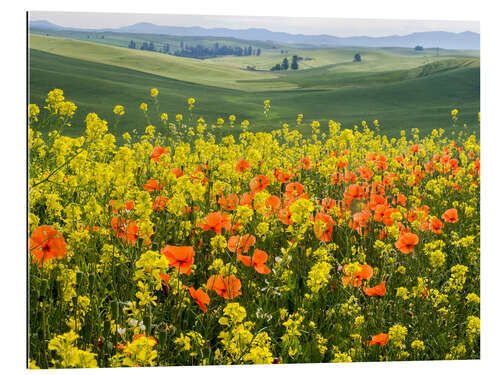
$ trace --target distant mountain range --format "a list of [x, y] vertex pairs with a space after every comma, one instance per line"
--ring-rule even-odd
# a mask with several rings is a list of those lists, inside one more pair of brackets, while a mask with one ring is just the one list
[[231, 38], [259, 41], [271, 41], [279, 43], [331, 47], [401, 47], [412, 48], [418, 45], [428, 48], [437, 47], [447, 49], [465, 49], [480, 50], [480, 34], [468, 31], [460, 33], [456, 33], [440, 31], [419, 32], [401, 36], [395, 35], [380, 37], [357, 36], [351, 37], [338, 37], [324, 34], [318, 35], [291, 34], [283, 32], [275, 32], [261, 28], [238, 29], [166, 26], [157, 25], [150, 23], [140, 23], [113, 29], [87, 29], [63, 27], [44, 20], [38, 20], [29, 22], [30, 28], [48, 30], [68, 30], [90, 32], [106, 32], [152, 34], [157, 34], [181, 36], [205, 36]]

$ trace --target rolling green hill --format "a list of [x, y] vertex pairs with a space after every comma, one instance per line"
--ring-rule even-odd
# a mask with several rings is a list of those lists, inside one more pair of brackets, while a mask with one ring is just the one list
[[[113, 119], [112, 109], [117, 103], [125, 106], [126, 114], [120, 122], [120, 131], [142, 130], [147, 124], [139, 107], [140, 102], [148, 100], [150, 87], [159, 88], [160, 109], [174, 119], [176, 113], [188, 114], [186, 101], [190, 96], [197, 99], [193, 117], [202, 116], [209, 122], [234, 113], [239, 121], [249, 119], [253, 130], [269, 130], [286, 121], [294, 128], [297, 114], [303, 112], [305, 124], [318, 119], [326, 130], [329, 119], [342, 122], [346, 128], [365, 120], [379, 119], [383, 133], [393, 136], [403, 129], [418, 127], [424, 131], [436, 128], [447, 128], [450, 124], [449, 114], [451, 109], [460, 108], [460, 121], [476, 125], [479, 108], [479, 62], [478, 58], [446, 56], [435, 58], [424, 56], [413, 57], [377, 49], [368, 49], [360, 54], [365, 57], [361, 63], [345, 61], [353, 55], [353, 49], [321, 50], [300, 50], [300, 56], [313, 55], [323, 65], [293, 72], [251, 72], [240, 69], [232, 58], [219, 58], [208, 60], [196, 60], [143, 51], [138, 51], [59, 38], [30, 36], [30, 102], [42, 105], [46, 93], [55, 87], [63, 89], [67, 99], [75, 102], [79, 107], [72, 126], [67, 131], [74, 135], [82, 133], [84, 116], [89, 112], [97, 112], [111, 123]], [[271, 100], [271, 117], [267, 121], [263, 115], [263, 102], [266, 98]], [[241, 57], [244, 64], [255, 57]], [[280, 59], [283, 55], [278, 52], [274, 55]]]
[[[267, 80], [278, 76], [270, 72], [264, 74], [245, 70], [240, 68], [220, 65], [211, 60], [202, 60], [179, 57], [153, 52], [123, 48], [61, 38], [30, 35], [30, 48], [72, 58], [111, 65], [124, 68], [128, 68], [144, 72], [185, 81], [207, 85], [251, 91], [257, 90], [288, 89], [294, 88], [295, 85], [287, 83], [268, 85]], [[242, 80], [247, 80], [251, 83], [241, 83]]]

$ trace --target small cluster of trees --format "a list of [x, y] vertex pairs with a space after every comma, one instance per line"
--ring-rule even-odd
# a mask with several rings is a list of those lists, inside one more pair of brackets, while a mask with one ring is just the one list
[[174, 55], [178, 56], [196, 58], [209, 58], [219, 56], [231, 55], [238, 56], [260, 56], [261, 52], [261, 48], [255, 48], [251, 46], [241, 48], [243, 47], [236, 46], [236, 47], [219, 44], [218, 42], [213, 45], [213, 47], [207, 47], [200, 44], [193, 46], [189, 46], [181, 41], [181, 49], [174, 52]]
[[[261, 52], [261, 48], [255, 48], [251, 46], [243, 47], [235, 46], [237, 47], [222, 45], [216, 42], [212, 47], [208, 47], [198, 44], [194, 46], [188, 45], [182, 41], [180, 43], [180, 47], [181, 48], [172, 53], [176, 56], [195, 58], [201, 59], [227, 55], [244, 56], [260, 56]], [[145, 50], [169, 54], [171, 53], [171, 49], [169, 43], [164, 43], [160, 48], [156, 49], [154, 42], [150, 41], [148, 42], [144, 41], [140, 47], [134, 40], [131, 40], [127, 48]]]
[[[140, 47], [139, 48], [141, 50], [156, 51], [156, 49], [153, 41], [148, 42], [144, 41]], [[138, 45], [135, 41], [131, 40], [127, 48], [136, 49], [138, 48]]]
[[299, 66], [298, 63], [299, 60], [303, 60], [300, 58], [296, 55], [295, 54], [292, 58], [292, 62], [290, 65], [287, 57], [284, 58], [281, 64], [277, 64], [270, 69], [272, 71], [284, 70], [288, 70], [289, 68], [293, 70], [297, 70]]

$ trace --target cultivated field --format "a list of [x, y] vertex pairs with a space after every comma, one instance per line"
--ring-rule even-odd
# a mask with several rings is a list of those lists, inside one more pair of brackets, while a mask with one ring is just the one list
[[[107, 65], [32, 51], [36, 69], [37, 83], [54, 84], [51, 78], [63, 79], [83, 101], [74, 103], [58, 88], [43, 96], [44, 109], [30, 103], [28, 140], [29, 154], [29, 364], [30, 368], [119, 367], [190, 365], [477, 359], [480, 354], [480, 217], [479, 213], [480, 149], [476, 135], [479, 118], [465, 127], [458, 108], [443, 114], [448, 130], [433, 130], [425, 137], [416, 129], [403, 131], [391, 141], [379, 127], [397, 113], [389, 111], [377, 121], [362, 123], [353, 131], [335, 121], [326, 122], [327, 132], [320, 132], [321, 123], [296, 114], [292, 123], [306, 135], [274, 120], [275, 102], [266, 100], [255, 106], [255, 122], [271, 131], [255, 132], [254, 124], [232, 114], [209, 122], [200, 107], [219, 91], [231, 98], [234, 91], [206, 86], [215, 93], [199, 91], [201, 86]], [[139, 85], [155, 80], [166, 88], [147, 90], [151, 95], [129, 106], [140, 109], [143, 124], [136, 122], [134, 132], [124, 133], [122, 123], [130, 111], [119, 104], [146, 90]], [[113, 111], [105, 117], [94, 112], [83, 114], [84, 127], [75, 120], [84, 107], [93, 108], [96, 87]], [[160, 111], [175, 93], [174, 87], [195, 93], [168, 114]], [[442, 82], [456, 82], [460, 69], [438, 75]], [[293, 110], [300, 113], [302, 104], [315, 117], [311, 104], [298, 99]], [[65, 132], [79, 126], [81, 134], [70, 138]], [[406, 82], [428, 82], [430, 77]], [[74, 61], [72, 70], [62, 68]], [[121, 97], [111, 94], [121, 89]]]

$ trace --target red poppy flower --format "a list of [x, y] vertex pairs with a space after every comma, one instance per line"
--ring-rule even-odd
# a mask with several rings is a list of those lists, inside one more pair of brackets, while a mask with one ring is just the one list
[[181, 273], [188, 275], [190, 275], [191, 271], [191, 266], [193, 265], [195, 252], [192, 246], [176, 246], [168, 245], [160, 250], [161, 252], [167, 259], [169, 261], [170, 267], [175, 267]]
[[373, 345], [377, 344], [381, 346], [385, 346], [387, 343], [389, 339], [389, 338], [388, 334], [384, 333], [380, 333], [380, 334], [373, 336], [372, 335], [372, 339], [368, 344], [369, 346], [373, 346]]
[[209, 290], [213, 290], [220, 296], [226, 299], [232, 299], [242, 294], [240, 290], [241, 288], [241, 282], [236, 276], [232, 275], [225, 277], [221, 275], [212, 276], [208, 279], [207, 283], [207, 287]]
[[171, 168], [171, 173], [175, 175], [178, 178], [184, 175], [184, 173], [182, 169], [180, 168], [173, 168], [172, 170]]
[[318, 212], [315, 217], [314, 224], [314, 232], [317, 238], [321, 241], [327, 242], [331, 241], [332, 234], [334, 222], [332, 218], [328, 215], [322, 212]]
[[438, 219], [437, 218], [433, 218], [430, 223], [430, 230], [435, 233], [437, 234], [441, 234], [442, 232], [443, 223]]
[[291, 214], [291, 213], [288, 207], [285, 208], [281, 209], [280, 209], [278, 213], [278, 216], [281, 222], [286, 225], [290, 225], [292, 223]]
[[251, 193], [243, 193], [240, 199], [240, 205], [244, 206], [245, 205], [249, 207], [250, 208], [252, 208], [252, 203], [254, 195], [254, 192], [249, 192]]
[[358, 173], [362, 179], [363, 179], [366, 181], [370, 181], [374, 174], [372, 171], [365, 166], [358, 168]]
[[160, 160], [161, 155], [166, 154], [167, 154], [166, 149], [162, 147], [158, 146], [154, 147], [152, 152], [151, 159], [155, 161], [155, 162], [159, 162]]
[[240, 173], [241, 173], [246, 170], [250, 168], [250, 164], [247, 160], [243, 159], [239, 159], [235, 168], [236, 171]]
[[229, 197], [224, 197], [220, 196], [219, 201], [218, 199], [219, 204], [222, 209], [231, 211], [235, 209], [236, 209], [237, 206], [239, 202], [239, 198], [236, 194], [232, 193]]
[[253, 192], [258, 192], [262, 191], [267, 187], [269, 183], [269, 179], [267, 176], [263, 175], [258, 175], [253, 178], [250, 182], [250, 187]]
[[396, 242], [395, 244], [397, 249], [403, 253], [408, 254], [414, 251], [413, 248], [414, 245], [418, 244], [419, 240], [419, 238], [416, 234], [412, 233], [403, 233]]
[[285, 194], [288, 199], [296, 199], [302, 194], [304, 190], [304, 186], [300, 183], [298, 182], [294, 182], [286, 185], [286, 189]]
[[280, 198], [274, 195], [270, 195], [266, 200], [266, 206], [271, 208], [272, 211], [277, 211], [279, 208], [281, 204], [281, 202]]
[[206, 305], [210, 303], [210, 298], [207, 293], [204, 292], [201, 288], [197, 289], [197, 290], [192, 287], [187, 288], [189, 287], [184, 286], [184, 288], [188, 289], [195, 303], [197, 303], [201, 310], [205, 313], [207, 312], [207, 307]]
[[256, 248], [252, 257], [240, 255], [237, 256], [237, 260], [241, 261], [247, 266], [253, 266], [258, 273], [263, 274], [268, 274], [272, 271], [264, 264], [268, 258], [268, 254], [264, 251], [257, 249]]
[[163, 195], [160, 195], [156, 197], [153, 204], [153, 209], [157, 211], [159, 211], [163, 210], [165, 206], [168, 201], [167, 197]]
[[443, 218], [445, 222], [450, 223], [454, 223], [458, 222], [458, 213], [456, 209], [455, 208], [451, 208], [447, 210], [442, 214], [442, 218]]
[[246, 234], [242, 236], [233, 236], [229, 238], [228, 242], [228, 246], [229, 250], [233, 252], [237, 252], [237, 254], [244, 253], [248, 252], [249, 248], [254, 245], [255, 245], [256, 241], [255, 237], [254, 236], [249, 234]]
[[300, 160], [299, 163], [299, 168], [302, 168], [309, 171], [311, 163], [309, 158], [310, 157], [306, 156]]
[[342, 281], [345, 286], [350, 285], [356, 287], [361, 286], [363, 279], [370, 279], [373, 275], [373, 268], [368, 265], [359, 265], [359, 271], [350, 274], [347, 270], [350, 265], [346, 265], [343, 267], [344, 271], [348, 275], [342, 277]]
[[113, 213], [118, 213], [118, 210], [125, 210], [126, 212], [130, 212], [134, 207], [135, 203], [133, 201], [127, 200], [124, 205], [122, 203], [120, 207], [115, 200], [111, 200], [110, 199], [109, 204], [113, 209]]
[[122, 218], [115, 217], [112, 218], [111, 223], [112, 228], [116, 235], [125, 242], [132, 243], [130, 244], [135, 245], [138, 237], [138, 227], [136, 222], [130, 220], [126, 220]]
[[164, 183], [161, 183], [161, 184], [157, 181], [153, 179], [149, 179], [146, 184], [144, 184], [142, 185], [144, 189], [148, 191], [152, 191], [156, 190], [157, 191], [161, 190], [164, 185]]
[[35, 229], [29, 241], [29, 249], [39, 264], [54, 258], [61, 259], [65, 257], [67, 252], [66, 243], [62, 235], [50, 225], [42, 225]]
[[214, 230], [217, 234], [221, 234], [222, 228], [226, 229], [228, 232], [231, 228], [231, 222], [227, 213], [223, 213], [219, 212], [214, 212], [209, 214], [204, 218], [202, 223], [198, 223], [198, 226], [205, 231]]
[[385, 288], [386, 281], [382, 281], [381, 283], [371, 288], [365, 288], [367, 287], [363, 286], [363, 290], [367, 296], [384, 296], [386, 293], [386, 286]]

